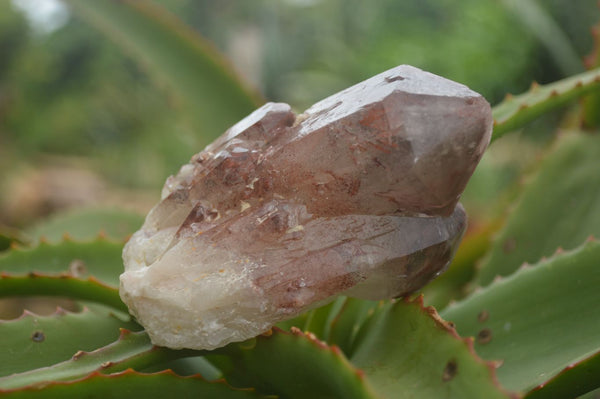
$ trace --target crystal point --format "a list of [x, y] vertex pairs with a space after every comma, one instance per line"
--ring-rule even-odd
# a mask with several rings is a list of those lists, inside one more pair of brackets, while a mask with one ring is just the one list
[[466, 217], [458, 199], [490, 140], [492, 123], [490, 106], [485, 99], [465, 86], [409, 66], [399, 66], [322, 100], [297, 116], [287, 104], [269, 103], [245, 117], [197, 155], [165, 183], [161, 201], [150, 211], [142, 228], [134, 234], [124, 249], [125, 272], [121, 276], [121, 297], [156, 344], [176, 348], [211, 349], [258, 335], [276, 323], [331, 300], [339, 294], [369, 299], [392, 298], [415, 291], [442, 272], [449, 263], [466, 227]]

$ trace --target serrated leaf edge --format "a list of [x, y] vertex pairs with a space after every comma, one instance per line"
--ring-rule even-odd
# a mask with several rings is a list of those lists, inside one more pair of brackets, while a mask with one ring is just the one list
[[75, 277], [68, 273], [64, 273], [52, 275], [35, 272], [29, 272], [23, 275], [15, 275], [4, 272], [0, 272], [0, 282], [14, 280], [12, 281], [20, 280], [24, 281], [29, 280], [33, 281], [38, 280], [55, 281], [59, 282], [64, 281], [70, 281], [82, 285], [88, 285], [93, 288], [97, 289], [101, 296], [93, 296], [87, 297], [79, 295], [74, 295], [72, 291], [68, 290], [63, 290], [60, 294], [53, 292], [39, 292], [36, 290], [25, 291], [8, 295], [0, 294], [0, 297], [19, 296], [34, 296], [38, 295], [57, 296], [67, 296], [75, 299], [88, 300], [104, 304], [112, 307], [120, 311], [128, 313], [128, 307], [120, 300], [118, 288], [112, 287], [105, 284], [93, 276], [90, 276], [84, 279]]
[[[22, 321], [26, 319], [31, 318], [38, 320], [54, 319], [59, 317], [72, 316], [76, 317], [79, 316], [84, 316], [88, 314], [93, 315], [95, 312], [88, 307], [84, 305], [79, 311], [72, 311], [65, 309], [61, 306], [57, 306], [53, 312], [49, 314], [40, 315], [24, 308], [23, 312], [18, 317], [11, 319], [0, 319], [0, 325], [14, 323]], [[114, 312], [110, 311], [106, 313], [107, 317], [113, 318], [119, 321], [123, 321]]]
[[509, 391], [501, 385], [497, 377], [496, 370], [501, 364], [501, 363], [494, 361], [487, 361], [481, 358], [477, 353], [474, 346], [474, 337], [461, 337], [458, 333], [454, 325], [454, 323], [444, 320], [433, 306], [424, 306], [424, 296], [421, 294], [411, 299], [410, 296], [405, 297], [401, 300], [410, 305], [417, 305], [419, 309], [431, 317], [437, 327], [447, 332], [454, 338], [462, 342], [466, 346], [468, 351], [475, 360], [477, 362], [484, 365], [488, 369], [492, 382], [501, 392], [514, 399], [519, 399], [523, 397], [522, 394]]
[[299, 328], [294, 326], [291, 327], [289, 332], [275, 326], [268, 331], [256, 337], [262, 339], [267, 339], [274, 334], [280, 334], [295, 337], [306, 340], [312, 344], [317, 348], [331, 353], [336, 358], [341, 361], [344, 366], [348, 367], [360, 381], [367, 384], [367, 382], [364, 372], [353, 365], [344, 354], [342, 350], [336, 345], [330, 345], [320, 339], [313, 333], [309, 331], [303, 331]]
[[209, 384], [217, 384], [226, 386], [232, 390], [236, 391], [255, 392], [257, 391], [253, 388], [237, 388], [230, 385], [223, 379], [211, 381], [206, 380], [202, 375], [197, 374], [186, 376], [181, 376], [169, 369], [151, 373], [144, 373], [129, 368], [125, 370], [109, 374], [105, 374], [98, 370], [92, 372], [83, 377], [77, 379], [66, 381], [52, 381], [42, 382], [19, 388], [9, 389], [4, 390], [0, 388], [0, 392], [5, 394], [12, 393], [19, 391], [39, 391], [50, 386], [63, 385], [71, 385], [84, 382], [95, 378], [112, 379], [130, 375], [141, 376], [146, 376], [150, 377], [160, 375], [167, 375], [179, 379], [195, 379], [200, 380]]
[[[524, 262], [512, 273], [506, 276], [497, 275], [493, 278], [492, 282], [484, 286], [478, 285], [472, 288], [471, 295], [479, 295], [484, 291], [488, 290], [489, 288], [498, 284], [503, 284], [510, 280], [520, 273], [524, 271], [541, 267], [545, 264], [553, 261], [558, 257], [567, 256], [584, 249], [589, 245], [600, 242], [592, 234], [586, 238], [582, 244], [570, 250], [566, 250], [561, 247], [556, 248], [551, 256], [542, 256], [536, 263]], [[445, 308], [449, 309], [468, 297], [464, 297], [461, 301], [454, 301]]]
[[[519, 95], [515, 95], [507, 94], [504, 100], [500, 103], [493, 107], [494, 130], [492, 137], [492, 141], [500, 137], [509, 131], [514, 130], [553, 108], [564, 105], [570, 101], [600, 87], [600, 68], [598, 68], [545, 85], [540, 85], [535, 82], [533, 82], [529, 90]], [[548, 93], [542, 98], [533, 98], [532, 94], [538, 94], [543, 91]], [[549, 108], [531, 112], [531, 108], [542, 107], [546, 105]], [[550, 100], [557, 100], [556, 104], [550, 104]], [[510, 108], [502, 116], [504, 108]], [[517, 121], [521, 116], [525, 117], [523, 121]], [[530, 115], [524, 114], [524, 111], [529, 111]]]
[[[540, 174], [543, 163], [547, 159], [558, 149], [561, 144], [561, 138], [565, 136], [565, 132], [559, 132], [551, 144], [542, 153], [538, 155], [530, 170], [525, 173], [518, 181], [518, 188], [519, 192], [514, 200], [512, 201], [499, 219], [503, 220], [500, 224], [490, 236], [490, 246], [485, 254], [476, 263], [472, 280], [465, 287], [466, 294], [463, 299], [472, 293], [477, 292], [491, 284], [491, 282], [486, 285], [479, 284], [479, 276], [483, 266], [491, 255], [491, 250], [496, 242], [498, 242], [502, 236], [512, 215], [515, 213], [522, 202], [526, 189], [536, 178]], [[507, 277], [515, 273], [518, 270], [514, 270], [510, 275], [504, 276], [498, 275], [494, 276], [493, 281], [499, 278]], [[556, 250], [563, 250], [559, 246]], [[536, 263], [542, 260], [542, 256]], [[454, 302], [453, 300], [449, 305]]]
[[485, 286], [479, 285], [473, 288], [472, 294], [459, 301], [455, 301], [448, 305], [444, 310], [448, 310], [475, 295], [482, 295], [480, 294], [500, 284], [505, 284], [513, 279], [518, 277], [519, 274], [533, 270], [542, 267], [546, 264], [554, 261], [558, 258], [566, 257], [583, 250], [587, 248], [588, 246], [600, 243], [593, 235], [589, 235], [581, 245], [569, 250], [565, 250], [561, 247], [558, 247], [552, 255], [547, 257], [545, 256], [541, 258], [535, 263], [524, 262], [512, 273], [506, 276], [496, 275], [491, 283]]
[[[600, 359], [600, 351], [597, 352], [573, 362], [565, 367], [546, 381], [533, 388], [525, 394], [525, 399], [527, 399], [531, 394], [535, 394], [541, 391], [548, 386], [551, 385], [567, 374], [578, 366], [588, 361], [595, 359]], [[578, 394], [584, 394], [583, 393]]]

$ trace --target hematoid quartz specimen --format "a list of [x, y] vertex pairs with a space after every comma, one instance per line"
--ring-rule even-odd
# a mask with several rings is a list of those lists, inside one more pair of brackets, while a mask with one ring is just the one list
[[237, 123], [166, 181], [160, 202], [151, 210], [141, 230], [135, 233], [124, 249], [125, 272], [121, 276], [120, 294], [134, 316], [145, 327], [154, 344], [176, 348], [211, 349], [256, 336], [277, 323], [343, 295], [369, 299], [393, 298], [415, 291], [442, 272], [449, 263], [466, 227], [466, 213], [457, 201], [490, 140], [492, 121], [490, 106], [482, 96], [459, 84], [410, 66], [399, 66], [322, 100], [298, 116], [284, 103], [268, 103]]

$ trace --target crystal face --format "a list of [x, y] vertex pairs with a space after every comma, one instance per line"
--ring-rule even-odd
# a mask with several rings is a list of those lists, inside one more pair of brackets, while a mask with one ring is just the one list
[[302, 114], [296, 116], [287, 104], [268, 103], [237, 123], [166, 181], [160, 202], [150, 211], [142, 228], [134, 234], [124, 249], [125, 272], [121, 276], [120, 296], [147, 331], [154, 344], [176, 348], [212, 349], [261, 334], [274, 324], [329, 301], [341, 294], [370, 299], [394, 298], [417, 290], [444, 270], [449, 263], [466, 227], [466, 215], [458, 199], [491, 138], [492, 120], [490, 106], [484, 98], [467, 87], [410, 66], [398, 66], [318, 102]]

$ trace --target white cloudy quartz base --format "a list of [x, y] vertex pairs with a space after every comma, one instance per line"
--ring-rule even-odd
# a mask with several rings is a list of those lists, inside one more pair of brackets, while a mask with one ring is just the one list
[[457, 201], [490, 140], [492, 123], [490, 106], [480, 95], [459, 84], [409, 66], [399, 66], [319, 102], [300, 115], [295, 115], [287, 104], [271, 103], [264, 105], [223, 134], [164, 184], [161, 201], [152, 209], [141, 229], [133, 235], [123, 251], [125, 271], [121, 276], [120, 295], [132, 313], [145, 328], [154, 344], [174, 348], [211, 349], [259, 335], [274, 325], [343, 294], [368, 299], [392, 298], [416, 291], [447, 268], [466, 227], [466, 213]]

